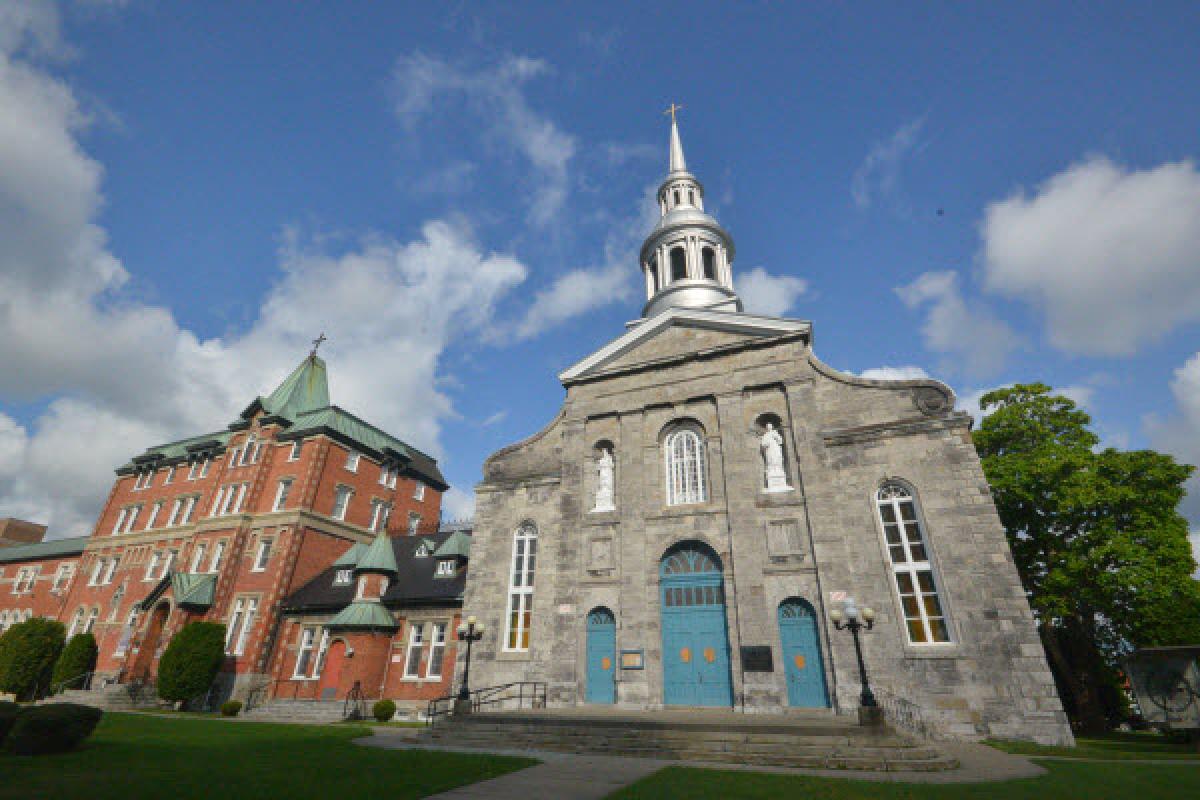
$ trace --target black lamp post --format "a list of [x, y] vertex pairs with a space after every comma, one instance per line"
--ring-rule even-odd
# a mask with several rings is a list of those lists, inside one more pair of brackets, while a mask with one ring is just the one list
[[874, 610], [868, 607], [862, 609], [861, 614], [852, 598], [847, 600], [843, 610], [833, 609], [829, 616], [837, 630], [848, 629], [853, 637], [862, 689], [860, 696], [860, 722], [864, 724], [878, 724], [883, 720], [874, 694], [871, 690], [863, 657], [859, 635], [860, 630], [872, 630], [875, 616]]
[[456, 631], [458, 640], [466, 642], [466, 651], [463, 678], [458, 696], [455, 705], [455, 714], [470, 713], [471, 709], [469, 683], [469, 675], [471, 660], [471, 647], [473, 642], [482, 639], [486, 626], [473, 615], [466, 618], [466, 622], [460, 624]]

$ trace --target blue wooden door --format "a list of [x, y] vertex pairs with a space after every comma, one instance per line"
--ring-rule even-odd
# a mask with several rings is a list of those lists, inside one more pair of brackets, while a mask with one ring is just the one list
[[732, 688], [722, 575], [715, 556], [698, 544], [671, 551], [660, 566], [663, 643], [664, 703], [668, 705], [703, 706], [732, 706]]
[[789, 705], [794, 707], [815, 708], [829, 707], [829, 702], [820, 647], [816, 616], [812, 607], [807, 601], [799, 598], [789, 598], [780, 604], [778, 612], [783, 657], [787, 684]]
[[605, 608], [598, 608], [589, 613], [587, 621], [587, 665], [586, 702], [600, 704], [614, 704], [616, 699], [615, 675], [616, 667], [615, 646], [616, 640], [615, 619], [611, 611]]

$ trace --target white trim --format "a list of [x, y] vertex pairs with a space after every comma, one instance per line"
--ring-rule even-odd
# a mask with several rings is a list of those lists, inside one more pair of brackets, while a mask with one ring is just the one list
[[[409, 640], [406, 648], [403, 675], [404, 679], [420, 679], [420, 652], [424, 646], [424, 622], [415, 622], [409, 624]], [[416, 658], [416, 664], [412, 664], [414, 654]]]
[[538, 533], [536, 525], [529, 520], [520, 524], [514, 534], [507, 595], [502, 648], [505, 652], [527, 652], [529, 648], [530, 633], [532, 626], [532, 599], [536, 573]]
[[271, 552], [274, 542], [273, 537], [264, 537], [259, 540], [254, 562], [251, 572], [264, 572], [270, 559]]
[[[445, 666], [444, 659], [447, 636], [448, 622], [433, 622], [431, 626], [430, 647], [429, 654], [426, 664], [425, 679], [440, 679]], [[433, 667], [435, 654], [440, 654], [440, 659], [438, 665], [438, 671], [434, 674]]]

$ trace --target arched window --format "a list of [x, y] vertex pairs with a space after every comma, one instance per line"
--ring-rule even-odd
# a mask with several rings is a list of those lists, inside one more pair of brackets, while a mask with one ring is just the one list
[[524, 522], [514, 534], [513, 553], [510, 578], [510, 589], [507, 620], [507, 627], [504, 649], [511, 651], [527, 651], [529, 647], [533, 591], [537, 546], [537, 528], [532, 522]]
[[671, 249], [670, 253], [671, 275], [672, 282], [687, 279], [686, 256], [683, 247], [676, 247]]
[[664, 440], [667, 504], [672, 505], [707, 502], [706, 472], [703, 441], [699, 433], [694, 429], [687, 427], [673, 431]]
[[909, 642], [913, 644], [929, 644], [950, 642], [949, 630], [929, 554], [927, 538], [911, 492], [901, 484], [889, 483], [877, 492], [877, 505], [889, 554], [895, 584], [902, 605]]
[[702, 256], [703, 270], [705, 278], [712, 280], [716, 280], [715, 251], [710, 247], [704, 247], [702, 251]]

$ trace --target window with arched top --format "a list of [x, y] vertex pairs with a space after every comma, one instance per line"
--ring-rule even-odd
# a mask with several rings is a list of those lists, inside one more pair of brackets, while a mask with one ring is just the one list
[[672, 281], [677, 281], [687, 279], [686, 255], [683, 247], [675, 247], [670, 250], [670, 257], [671, 277]]
[[510, 575], [510, 588], [504, 649], [508, 651], [525, 651], [529, 650], [533, 590], [537, 548], [537, 528], [532, 522], [524, 522], [514, 534], [513, 552]]
[[716, 280], [716, 262], [715, 251], [710, 247], [704, 247], [702, 250], [702, 261], [704, 277], [711, 280]]
[[691, 427], [683, 427], [669, 433], [664, 440], [664, 456], [665, 464], [667, 505], [673, 505], [701, 503], [708, 501], [704, 442], [699, 432]]
[[890, 483], [880, 488], [876, 496], [877, 507], [883, 529], [895, 586], [902, 607], [908, 639], [911, 644], [929, 644], [946, 643], [950, 641], [949, 629], [934, 570], [931, 562], [927, 537], [912, 492], [902, 484]]

